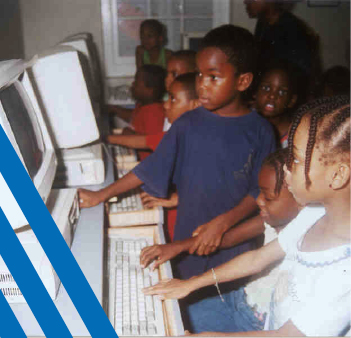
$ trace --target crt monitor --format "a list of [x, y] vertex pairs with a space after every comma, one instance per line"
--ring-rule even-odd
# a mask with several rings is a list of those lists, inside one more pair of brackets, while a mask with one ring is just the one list
[[[0, 62], [0, 123], [16, 152], [26, 169], [41, 197], [46, 202], [50, 193], [56, 170], [56, 158], [54, 149], [42, 115], [32, 87], [25, 70], [26, 66], [25, 62], [21, 60], [12, 60]], [[14, 198], [3, 177], [1, 175], [0, 182], [0, 205], [13, 228], [15, 229], [28, 224], [26, 219]]]
[[51, 136], [55, 147], [59, 149], [73, 148], [83, 146], [99, 140], [100, 135], [96, 119], [84, 75], [79, 56], [79, 52], [73, 48], [68, 46], [57, 46], [38, 55], [38, 59], [28, 70], [35, 92], [42, 110]]
[[82, 63], [87, 63], [86, 81], [88, 82], [89, 91], [93, 100], [99, 102], [101, 101], [102, 97], [102, 86], [100, 66], [97, 50], [96, 46], [90, 33], [80, 33], [66, 37], [62, 42], [61, 40], [60, 45], [65, 45], [70, 46], [74, 48], [83, 54]]

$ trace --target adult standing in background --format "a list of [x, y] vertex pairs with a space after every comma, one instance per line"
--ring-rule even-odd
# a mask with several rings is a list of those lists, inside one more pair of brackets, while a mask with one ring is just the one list
[[290, 12], [297, 0], [244, 0], [247, 12], [250, 18], [258, 18], [254, 34], [258, 48], [258, 57], [261, 64], [263, 65], [272, 59], [280, 59], [293, 64], [300, 69], [303, 74], [310, 79], [309, 83], [315, 83], [321, 71], [321, 65], [319, 51], [319, 37], [307, 24]]

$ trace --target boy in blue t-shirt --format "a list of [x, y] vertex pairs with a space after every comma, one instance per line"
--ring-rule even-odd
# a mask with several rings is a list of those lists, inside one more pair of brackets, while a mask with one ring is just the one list
[[254, 212], [257, 207], [255, 200], [258, 195], [258, 175], [263, 159], [271, 152], [275, 150], [275, 139], [271, 125], [253, 110], [248, 109], [242, 100], [241, 93], [249, 87], [252, 81], [255, 56], [253, 35], [245, 29], [231, 25], [224, 25], [209, 32], [203, 40], [203, 45], [197, 56], [197, 91], [202, 107], [186, 113], [176, 121], [162, 140], [155, 152], [142, 162], [131, 172], [109, 186], [97, 192], [79, 189], [80, 207], [91, 207], [112, 197], [143, 184], [143, 189], [154, 196], [167, 197], [169, 185], [176, 184], [179, 198], [177, 219], [174, 236], [175, 241], [191, 237], [195, 231], [197, 239], [189, 252], [199, 254], [179, 256], [175, 265], [177, 278], [190, 278], [218, 265], [251, 248], [248, 242], [226, 250], [216, 251], [223, 235], [228, 229]]

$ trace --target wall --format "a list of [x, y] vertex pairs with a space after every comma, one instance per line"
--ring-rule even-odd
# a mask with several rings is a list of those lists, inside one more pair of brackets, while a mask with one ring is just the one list
[[93, 34], [93, 38], [100, 54], [100, 60], [102, 60], [102, 32], [101, 23], [100, 0], [48, 0], [20, 0], [23, 27], [24, 43], [24, 49], [26, 58], [32, 57], [33, 55], [53, 46], [68, 36], [80, 32], [89, 32]]
[[[101, 16], [100, 0], [61, 0], [57, 1], [51, 0], [15, 0], [20, 2], [25, 56], [29, 57], [59, 42], [67, 36], [78, 32], [87, 31], [92, 33], [100, 54], [100, 60], [103, 60]], [[304, 2], [298, 4], [294, 10], [295, 14], [308, 22], [316, 31], [320, 35], [322, 43], [322, 54], [325, 67], [329, 67], [336, 64], [350, 65], [345, 56], [346, 45], [350, 37], [350, 8], [348, 4], [344, 3], [337, 7], [329, 7], [311, 8]], [[253, 31], [255, 26], [256, 20], [248, 18], [242, 0], [231, 0], [231, 23], [243, 26]], [[12, 49], [20, 50], [17, 42], [6, 52], [16, 54]], [[11, 35], [16, 35], [20, 25], [13, 25], [15, 30]]]
[[[350, 42], [350, 6], [348, 0], [344, 1], [338, 7], [308, 7], [306, 1], [297, 4], [293, 12], [307, 23], [319, 34], [321, 42], [321, 53], [324, 65], [325, 69], [326, 68], [339, 64], [349, 67], [349, 60], [346, 59], [346, 47]], [[242, 26], [253, 32], [256, 23], [256, 19], [249, 19], [246, 13], [244, 4], [242, 0], [232, 0], [231, 23]]]
[[0, 54], [0, 60], [4, 60], [24, 57], [24, 47], [22, 31], [22, 26], [20, 8], [18, 0], [5, 0], [1, 1], [0, 22], [0, 39], [1, 43]]

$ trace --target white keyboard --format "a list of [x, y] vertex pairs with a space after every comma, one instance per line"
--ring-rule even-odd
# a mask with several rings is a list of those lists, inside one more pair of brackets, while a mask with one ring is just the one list
[[136, 150], [122, 146], [116, 145], [113, 147], [116, 161], [120, 163], [127, 162], [138, 162]]
[[110, 206], [110, 212], [113, 213], [125, 212], [134, 211], [139, 211], [143, 209], [143, 205], [139, 194], [140, 190], [132, 189], [126, 193], [119, 196], [118, 198], [118, 202], [111, 203]]
[[142, 293], [142, 288], [157, 284], [159, 280], [158, 270], [152, 271], [148, 268], [142, 269], [140, 266], [140, 252], [143, 247], [154, 244], [151, 237], [129, 237], [126, 235], [109, 235], [109, 303], [108, 308], [109, 318], [114, 328], [119, 336], [165, 336], [165, 328], [161, 301], [155, 296], [147, 296]]

